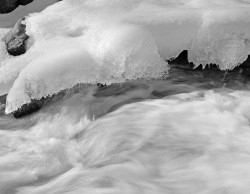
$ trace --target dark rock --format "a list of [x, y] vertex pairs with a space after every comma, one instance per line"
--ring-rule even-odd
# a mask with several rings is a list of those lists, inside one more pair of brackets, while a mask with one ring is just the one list
[[25, 18], [23, 18], [19, 20], [18, 21], [14, 27], [5, 37], [5, 42], [7, 49], [8, 53], [11, 55], [16, 56], [24, 54], [26, 51], [26, 41], [29, 37], [25, 32], [26, 27], [25, 22]]
[[7, 94], [0, 96], [0, 104], [6, 104], [6, 100]]
[[4, 115], [5, 113], [6, 100], [7, 94], [0, 96], [0, 116]]
[[66, 94], [66, 92], [64, 91], [58, 93], [48, 97], [44, 97], [38, 100], [36, 99], [31, 100], [31, 102], [27, 104], [22, 105], [19, 109], [13, 112], [12, 113], [15, 118], [18, 118], [26, 116], [38, 111], [43, 107], [54, 102], [59, 100], [63, 98]]
[[28, 115], [37, 111], [43, 106], [45, 102], [44, 103], [44, 99], [40, 99], [42, 100], [32, 100], [32, 102], [28, 104], [25, 104], [20, 108], [12, 113], [15, 118], [18, 118]]
[[23, 5], [23, 6], [28, 4], [34, 1], [32, 0], [19, 0], [19, 5]]
[[87, 87], [89, 86], [85, 84], [77, 84], [77, 85], [70, 89], [66, 89], [54, 94], [50, 96], [44, 97], [40, 99], [32, 99], [30, 103], [22, 105], [19, 109], [13, 112], [12, 113], [15, 118], [19, 118], [22, 117], [27, 116], [38, 111], [42, 108], [50, 104], [60, 100], [71, 95], [80, 93], [83, 90]]
[[0, 14], [4, 14], [9, 13], [16, 9], [19, 5], [26, 5], [32, 2], [34, 0], [0, 0]]
[[106, 84], [98, 83], [97, 84], [98, 89], [99, 88], [103, 88], [107, 86]]
[[3, 14], [11, 12], [18, 7], [18, 0], [1, 0], [0, 11], [1, 14]]
[[187, 50], [183, 50], [178, 56], [179, 57], [173, 58], [169, 60], [168, 61], [169, 64], [189, 64], [188, 57], [188, 52]]

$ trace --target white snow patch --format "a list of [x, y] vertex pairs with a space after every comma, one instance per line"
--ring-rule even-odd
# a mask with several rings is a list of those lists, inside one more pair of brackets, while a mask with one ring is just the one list
[[183, 50], [189, 50], [189, 60], [197, 65], [215, 63], [223, 70], [232, 69], [243, 62], [250, 53], [250, 6], [249, 1], [237, 0], [180, 0], [176, 1], [170, 0], [160, 0], [156, 1], [150, 0], [123, 1], [113, 0], [65, 0], [49, 7], [40, 13], [32, 14], [26, 19], [27, 33], [31, 38], [28, 44], [29, 51], [24, 55], [16, 58], [6, 64], [0, 71], [1, 75], [0, 84], [15, 82], [8, 95], [7, 113], [15, 110], [23, 104], [28, 102], [33, 98], [40, 98], [70, 87], [76, 83], [95, 83], [100, 82], [105, 83], [122, 82], [128, 79], [147, 78], [161, 78], [168, 69], [163, 59], [175, 57]]

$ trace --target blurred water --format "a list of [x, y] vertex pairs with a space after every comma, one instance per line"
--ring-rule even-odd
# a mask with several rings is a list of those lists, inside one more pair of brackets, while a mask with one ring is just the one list
[[[173, 194], [247, 194], [250, 189], [250, 134], [249, 69], [247, 65], [238, 67], [249, 56], [249, 0], [212, 1], [199, 0], [179, 1], [165, 0], [154, 1], [150, 0], [122, 1], [114, 0], [65, 0], [38, 14], [32, 14], [27, 19], [27, 33], [30, 37], [26, 54], [15, 58], [8, 56], [4, 42], [0, 41], [1, 61], [0, 95], [7, 93], [11, 89], [8, 102], [14, 104], [14, 110], [34, 98], [40, 98], [71, 87], [77, 83], [121, 83], [100, 87], [81, 84], [76, 90], [70, 91], [60, 100], [49, 103], [38, 112], [20, 119], [4, 114], [6, 96], [0, 96], [0, 194]], [[17, 9], [12, 13], [0, 16], [0, 28], [12, 27], [16, 20], [30, 13], [42, 10], [56, 0], [36, 0], [31, 4]], [[175, 58], [184, 48], [190, 51], [189, 59], [197, 64], [217, 63], [222, 70], [236, 68], [232, 71], [223, 72], [214, 67], [203, 70], [199, 69], [193, 70], [189, 65], [171, 64], [171, 70], [163, 59]], [[1, 29], [0, 37], [4, 37], [9, 29]], [[151, 79], [161, 77], [165, 79]]]
[[30, 116], [19, 119], [15, 119], [10, 116], [0, 116], [0, 194], [35, 194], [59, 194], [66, 193], [70, 194], [95, 193], [147, 193], [182, 194], [186, 193], [199, 194], [224, 194], [247, 193], [249, 189], [250, 175], [249, 124], [250, 98], [249, 84], [238, 76], [234, 78], [225, 76], [207, 76], [203, 73], [190, 71], [172, 67], [169, 78], [162, 80], [141, 80], [108, 86], [102, 88], [83, 86], [74, 93], [66, 96], [61, 100], [48, 105], [38, 112]]

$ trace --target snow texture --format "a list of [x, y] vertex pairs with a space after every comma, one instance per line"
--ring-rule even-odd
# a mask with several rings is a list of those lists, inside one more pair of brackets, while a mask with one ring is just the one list
[[14, 58], [7, 62], [1, 61], [0, 74], [0, 89], [5, 86], [5, 92], [9, 91], [7, 99], [6, 113], [10, 113], [25, 103], [29, 103], [31, 99], [39, 99], [44, 96], [48, 96], [61, 90], [69, 88], [78, 83], [106, 83], [123, 82], [127, 80], [142, 78], [148, 79], [155, 78], [163, 78], [169, 67], [164, 60], [177, 56], [183, 50], [189, 50], [189, 60], [196, 65], [215, 63], [223, 70], [232, 69], [245, 61], [250, 53], [250, 0], [244, 0], [156, 0], [129, 0], [125, 1], [115, 0], [64, 0], [48, 7], [40, 13], [31, 14], [26, 18], [27, 34], [31, 37], [28, 43], [28, 50], [25, 55]]

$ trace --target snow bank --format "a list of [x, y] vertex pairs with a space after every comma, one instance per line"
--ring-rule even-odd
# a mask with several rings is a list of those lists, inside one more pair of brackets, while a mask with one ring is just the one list
[[24, 56], [18, 57], [0, 67], [1, 78], [0, 83], [14, 83], [8, 94], [6, 112], [8, 113], [15, 110], [23, 104], [28, 102], [33, 98], [38, 99], [67, 88], [77, 83], [95, 83], [100, 82], [105, 83], [122, 82], [128, 79], [147, 78], [162, 78], [168, 69], [163, 59], [175, 57], [183, 50], [189, 50], [189, 60], [197, 65], [202, 64], [217, 63], [222, 70], [231, 69], [240, 64], [250, 55], [250, 0], [243, 0], [192, 0], [160, 0], [156, 1], [150, 0], [130, 0], [126, 1], [114, 0], [65, 0], [49, 7], [41, 13], [31, 15], [26, 19], [27, 34], [31, 37], [28, 46], [29, 50]]

